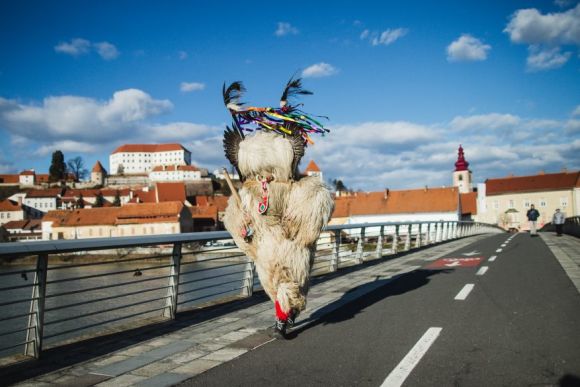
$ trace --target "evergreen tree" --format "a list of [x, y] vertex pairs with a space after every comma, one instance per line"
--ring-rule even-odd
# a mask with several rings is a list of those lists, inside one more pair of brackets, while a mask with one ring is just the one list
[[63, 153], [59, 150], [53, 152], [51, 164], [49, 170], [49, 182], [58, 182], [64, 180], [66, 175], [66, 165], [64, 161], [64, 157]]
[[103, 207], [104, 205], [104, 198], [101, 192], [98, 192], [95, 199], [95, 203], [94, 203], [93, 207]]
[[78, 208], [84, 208], [84, 199], [82, 193], [80, 193], [79, 197], [76, 203]]
[[116, 194], [113, 202], [113, 206], [118, 207], [122, 206], [121, 205], [121, 202], [120, 193], [118, 189], [116, 192]]

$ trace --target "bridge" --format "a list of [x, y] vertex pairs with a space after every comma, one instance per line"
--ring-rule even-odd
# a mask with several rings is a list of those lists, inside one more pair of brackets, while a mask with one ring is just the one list
[[271, 340], [268, 331], [273, 321], [272, 306], [258, 286], [251, 263], [233, 246], [229, 246], [227, 233], [200, 233], [168, 236], [43, 242], [0, 246], [0, 257], [15, 264], [2, 272], [0, 314], [0, 376], [6, 385], [143, 386], [194, 385], [366, 385], [370, 386], [479, 385], [576, 385], [580, 384], [580, 239], [570, 235], [559, 237], [548, 231], [535, 238], [526, 233], [508, 234], [488, 225], [466, 222], [368, 224], [329, 227], [318, 242], [309, 303], [287, 341]]

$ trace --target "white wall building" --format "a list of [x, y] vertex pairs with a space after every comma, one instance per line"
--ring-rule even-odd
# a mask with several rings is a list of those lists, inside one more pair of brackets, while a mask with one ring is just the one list
[[49, 211], [59, 209], [58, 203], [60, 199], [61, 189], [47, 189], [45, 190], [37, 190], [29, 191], [26, 195], [23, 200], [23, 204], [31, 209], [32, 209], [30, 216], [34, 218], [38, 218], [42, 216]]
[[109, 174], [147, 174], [152, 171], [155, 166], [164, 165], [191, 165], [191, 152], [179, 144], [125, 144], [114, 150], [109, 159]]
[[201, 170], [194, 166], [190, 165], [157, 165], [149, 174], [149, 178], [151, 182], [177, 181], [200, 180], [202, 177]]

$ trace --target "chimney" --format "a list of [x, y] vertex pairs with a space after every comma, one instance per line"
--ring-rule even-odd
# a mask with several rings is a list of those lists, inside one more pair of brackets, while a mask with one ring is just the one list
[[20, 206], [22, 206], [22, 196], [18, 196], [17, 199], [19, 207]]
[[427, 192], [428, 191], [428, 187], [426, 184], [424, 187], [424, 192]]
[[387, 200], [389, 195], [389, 189], [387, 188], [385, 188], [384, 193], [384, 200]]
[[538, 174], [539, 175], [545, 175], [545, 171], [544, 170], [540, 170]]
[[566, 167], [563, 167], [561, 170], [562, 173], [568, 173], [568, 171]]

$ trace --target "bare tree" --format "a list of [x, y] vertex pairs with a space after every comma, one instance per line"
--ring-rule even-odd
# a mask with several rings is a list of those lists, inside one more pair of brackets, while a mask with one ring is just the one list
[[84, 161], [83, 161], [82, 157], [78, 156], [76, 157], [68, 160], [67, 163], [67, 167], [69, 172], [75, 175], [75, 181], [79, 181], [84, 178], [88, 175], [88, 171], [85, 167]]

